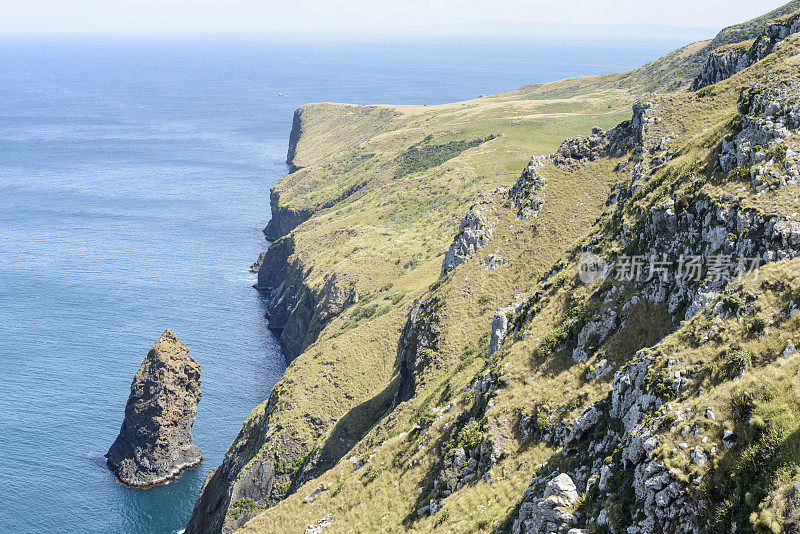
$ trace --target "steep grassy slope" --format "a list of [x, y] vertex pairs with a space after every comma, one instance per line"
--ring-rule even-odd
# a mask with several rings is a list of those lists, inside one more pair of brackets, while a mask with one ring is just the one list
[[[276, 502], [341, 458], [390, 407], [396, 390], [399, 370], [398, 343], [410, 306], [438, 277], [443, 254], [465, 209], [486, 191], [513, 183], [532, 152], [550, 152], [570, 131], [614, 124], [630, 113], [631, 94], [618, 89], [608, 89], [583, 96], [541, 99], [513, 94], [438, 107], [361, 107], [327, 104], [303, 108], [303, 134], [297, 147], [296, 165], [305, 166], [276, 187], [282, 206], [324, 208], [272, 246], [275, 251], [290, 241], [292, 253], [285, 259], [289, 267], [282, 280], [273, 281], [271, 268], [263, 285], [272, 287], [273, 301], [293, 310], [288, 318], [278, 318], [280, 310], [270, 317], [271, 323], [281, 319], [286, 347], [298, 355], [266, 403], [256, 409], [231, 450], [231, 468], [213, 473], [204, 496], [219, 495], [223, 501], [200, 501], [188, 532], [222, 525], [228, 502], [250, 503], [249, 498], [264, 504]], [[351, 107], [361, 110], [351, 120], [364, 120], [364, 114], [384, 117], [378, 121], [387, 131], [350, 147], [351, 139], [335, 138], [347, 153], [339, 161], [323, 156], [316, 165], [313, 154], [328, 151], [312, 142], [316, 132], [326, 132], [349, 119]], [[452, 141], [477, 141], [484, 141], [431, 169], [399, 171], [400, 159], [413, 145], [431, 146], [433, 155]], [[553, 229], [570, 222], [574, 238], [596, 216], [609, 187], [609, 180], [587, 176], [594, 189], [594, 210], [566, 221], [559, 211], [552, 211]], [[473, 324], [475, 334], [490, 318], [494, 308], [513, 294], [511, 283], [487, 291]], [[584, 184], [571, 178], [563, 184], [564, 212], [571, 211]], [[560, 253], [567, 235], [548, 231], [543, 237], [554, 252], [542, 258], [542, 269]], [[256, 487], [229, 493], [243, 473], [258, 472]], [[252, 504], [247, 514], [228, 514], [229, 525], [241, 524], [260, 506]], [[533, 256], [540, 244], [531, 242], [527, 252]], [[353, 150], [359, 163], [347, 164]], [[457, 345], [450, 350], [457, 354], [463, 350]], [[354, 191], [344, 198], [340, 192]]]
[[[730, 338], [701, 357], [673, 345], [688, 335], [680, 323], [725, 288], [675, 284], [597, 283], [585, 287], [577, 277], [579, 251], [590, 248], [610, 261], [627, 252], [674, 253], [673, 240], [705, 255], [754, 243], [748, 252], [788, 259], [795, 245], [789, 217], [797, 202], [795, 186], [777, 176], [790, 175], [792, 150], [749, 144], [747, 119], [738, 116], [737, 105], [764, 92], [741, 94], [772, 71], [772, 81], [794, 79], [798, 64], [794, 39], [754, 66], [704, 91], [665, 93], [636, 108], [633, 121], [615, 130], [569, 141], [550, 159], [537, 159], [521, 174], [532, 154], [551, 154], [563, 139], [596, 126], [608, 128], [630, 117], [630, 104], [647, 90], [684, 87], [702, 67], [685, 67], [706, 45], [691, 46], [634, 72], [529, 86], [515, 92], [444, 106], [418, 107], [311, 105], [298, 111], [290, 159], [297, 170], [274, 189], [273, 212], [286, 218], [273, 226], [275, 240], [259, 273], [259, 283], [271, 296], [270, 323], [283, 329], [283, 343], [293, 361], [267, 401], [254, 410], [221, 465], [209, 478], [186, 532], [228, 531], [295, 532], [315, 524], [330, 532], [399, 530], [470, 532], [513, 527], [527, 533], [544, 487], [559, 473], [574, 479], [581, 500], [570, 501], [568, 522], [606, 531], [650, 521], [633, 473], [643, 458], [625, 461], [620, 457], [637, 437], [609, 398], [630, 361], [646, 361], [643, 374], [661, 376], [663, 355], [693, 364], [676, 371], [702, 384], [701, 368], [732, 346]], [[722, 499], [710, 493], [709, 502], [741, 497], [757, 515], [788, 513], [785, 485], [773, 490], [763, 482], [764, 492], [746, 498], [731, 487]], [[702, 403], [725, 397], [726, 375], [718, 373], [704, 388], [674, 402]], [[753, 158], [754, 173], [718, 169], [719, 155], [745, 153]], [[576, 416], [592, 408], [599, 419], [570, 441]], [[465, 261], [440, 279], [443, 255], [450, 245]], [[721, 229], [733, 202], [749, 223], [740, 228]], [[675, 460], [665, 433], [653, 469]], [[613, 480], [592, 491], [589, 482], [604, 466]], [[664, 401], [633, 399], [643, 414]], [[680, 483], [705, 474], [688, 470], [674, 475]], [[774, 344], [782, 343], [794, 323], [784, 322]], [[729, 455], [726, 470], [742, 472], [737, 457]], [[455, 242], [458, 219], [473, 206]], [[772, 170], [758, 167], [774, 152], [774, 161]], [[729, 513], [721, 510], [718, 524], [730, 526]], [[777, 450], [791, 459], [792, 441]], [[681, 515], [670, 526], [691, 527]], [[779, 468], [791, 481], [791, 461]], [[792, 407], [791, 394], [774, 396]], [[778, 221], [789, 234], [773, 235]], [[676, 213], [676, 234], [668, 237]], [[767, 361], [750, 357], [749, 366]]]
[[[631, 188], [630, 175], [612, 172], [627, 157], [593, 161], [571, 173], [545, 166], [548, 192], [572, 177], [582, 182], [598, 174], [625, 184], [631, 196], [603, 213], [591, 234], [545, 277], [547, 258], [537, 265], [541, 244], [530, 251], [532, 226], [515, 218], [516, 209], [497, 197], [493, 205], [499, 221], [486, 251], [497, 247], [510, 264], [487, 272], [479, 257], [457, 268], [422, 300], [426, 320], [436, 325], [435, 350], [426, 353], [414, 396], [387, 416], [349, 453], [354, 459], [342, 463], [249, 523], [245, 532], [302, 531], [309, 525], [326, 524], [325, 532], [431, 530], [470, 532], [510, 528], [534, 506], [549, 476], [569, 472], [581, 495], [569, 515], [577, 526], [613, 532], [632, 524], [645, 533], [649, 519], [669, 531], [731, 531], [734, 522], [741, 531], [790, 531], [798, 513], [792, 488], [800, 469], [795, 412], [800, 402], [797, 355], [790, 350], [797, 343], [796, 288], [799, 280], [797, 259], [767, 265], [758, 276], [724, 287], [688, 324], [680, 326], [694, 294], [688, 292], [673, 310], [667, 294], [681, 294], [673, 282], [663, 280], [664, 297], [649, 283], [607, 282], [584, 286], [577, 277], [577, 252], [587, 246], [609, 258], [635, 248], [663, 250], [695, 234], [697, 253], [732, 253], [744, 242], [754, 243], [753, 256], [778, 250], [788, 259], [800, 243], [765, 230], [759, 217], [776, 225], [797, 211], [797, 186], [789, 185], [759, 196], [753, 184], [714, 171], [721, 138], [730, 130], [742, 89], [760, 81], [771, 70], [773, 79], [791, 83], [798, 73], [797, 39], [779, 53], [703, 94], [684, 93], [656, 98], [643, 146], [651, 147], [630, 157], [649, 168]], [[499, 351], [485, 359], [489, 321], [478, 312], [508, 281], [531, 286], [528, 303], [512, 317], [514, 332]], [[650, 501], [637, 467], [666, 468], [690, 503], [706, 502], [705, 509], [680, 506], [691, 514], [675, 510], [672, 496], [662, 508]], [[710, 250], [712, 239], [700, 237], [721, 223], [700, 216], [733, 204], [751, 217], [739, 236], [726, 235], [718, 250]], [[625, 395], [626, 364], [647, 362], [644, 390], [653, 392], [630, 401], [643, 413], [640, 421], [610, 408]], [[489, 469], [469, 479], [453, 472], [456, 450], [479, 451], [489, 442], [495, 453]], [[611, 330], [597, 337], [586, 360], [576, 362], [572, 356], [587, 325], [607, 317], [611, 309], [620, 315]], [[565, 206], [552, 206], [563, 219], [547, 220], [547, 206], [535, 220], [538, 236], [567, 219]], [[643, 436], [657, 438], [644, 458], [623, 461]], [[670, 234], [660, 213], [682, 213], [690, 223]], [[603, 414], [582, 434], [572, 422], [592, 408]], [[441, 484], [443, 476], [457, 479], [452, 491]], [[585, 209], [603, 211], [603, 202]], [[670, 137], [665, 154], [660, 139]], [[679, 203], [693, 208], [680, 212]]]

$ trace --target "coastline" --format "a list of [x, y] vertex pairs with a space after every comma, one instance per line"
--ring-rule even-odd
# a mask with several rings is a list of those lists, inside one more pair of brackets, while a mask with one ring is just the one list
[[167, 484], [168, 482], [177, 478], [185, 471], [196, 469], [203, 463], [204, 459], [203, 457], [194, 462], [190, 462], [177, 466], [167, 475], [147, 484], [141, 484], [123, 479], [118, 475], [118, 468], [114, 465], [106, 457], [106, 462], [108, 466], [114, 474], [118, 483], [124, 486], [136, 489], [142, 489], [142, 490]]

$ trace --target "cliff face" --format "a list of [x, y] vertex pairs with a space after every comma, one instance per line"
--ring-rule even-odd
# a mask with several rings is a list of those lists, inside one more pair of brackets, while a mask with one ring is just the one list
[[[205, 534], [211, 532], [229, 533], [240, 527], [264, 507], [264, 503], [274, 498], [274, 492], [280, 495], [276, 477], [274, 457], [270, 455], [259, 456], [258, 451], [264, 442], [267, 431], [268, 410], [274, 409], [276, 400], [274, 393], [268, 402], [254, 410], [225, 456], [221, 465], [209, 473], [204, 483], [202, 490], [186, 528], [186, 534]], [[296, 448], [288, 446], [282, 450], [275, 452], [283, 460], [290, 464], [296, 461]], [[285, 482], [285, 473], [277, 473], [279, 482]]]
[[195, 466], [201, 462], [201, 450], [193, 443], [191, 432], [201, 395], [200, 386], [200, 367], [189, 355], [187, 346], [178, 341], [174, 332], [166, 330], [149, 351], [133, 380], [122, 426], [119, 435], [107, 453], [108, 463], [122, 482], [136, 486], [149, 486], [162, 483], [175, 476], [183, 469]]
[[[789, 410], [795, 398], [776, 390], [750, 399], [747, 410], [766, 418], [758, 431], [744, 429], [746, 417], [712, 426], [704, 408], [729, 416], [739, 367], [779, 372], [748, 332], [774, 321], [770, 349], [789, 341], [791, 311], [783, 308], [764, 319], [773, 297], [755, 303], [750, 294], [710, 276], [715, 256], [754, 254], [774, 264], [795, 257], [800, 233], [792, 219], [791, 178], [795, 161], [792, 91], [772, 87], [749, 108], [737, 96], [765, 76], [758, 62], [709, 91], [663, 94], [631, 107], [638, 72], [528, 87], [516, 93], [445, 106], [392, 108], [326, 105], [305, 107], [296, 117], [289, 159], [298, 169], [283, 181], [271, 203], [313, 212], [307, 220], [285, 225], [261, 260], [258, 287], [269, 293], [269, 325], [282, 330], [282, 345], [291, 364], [267, 401], [253, 411], [219, 467], [209, 475], [186, 532], [350, 531], [357, 530], [567, 532], [570, 528], [645, 533], [703, 530], [692, 503], [701, 498], [752, 503], [766, 511], [771, 505], [760, 481], [754, 498], [726, 485], [724, 498], [704, 493], [703, 479], [728, 484], [750, 442], [719, 460], [726, 430], [757, 442], [777, 424], [770, 401]], [[591, 252], [612, 263], [627, 255], [647, 258], [696, 253], [706, 267], [698, 281], [663, 279], [655, 274], [642, 283], [624, 278], [581, 282], [581, 253]], [[719, 168], [740, 156], [771, 173], [784, 172], [785, 187], [767, 179], [776, 199], [738, 189], [750, 185]], [[767, 57], [782, 81], [792, 78], [794, 40], [790, 37]], [[781, 132], [758, 150], [751, 144], [767, 130]]]
[[[291, 364], [287, 381], [232, 446], [231, 463], [274, 474], [269, 498], [252, 510], [244, 500], [226, 506], [230, 518], [247, 509], [243, 532], [308, 531], [509, 532], [527, 534], [759, 532], [792, 533], [800, 526], [800, 424], [793, 415], [800, 409], [800, 339], [800, 204], [799, 37], [791, 34], [796, 15], [762, 25], [763, 56], [737, 72], [722, 65], [713, 88], [648, 95], [618, 127], [551, 143], [549, 156], [515, 159], [515, 171], [460, 206], [466, 218], [446, 224], [455, 238], [436, 241], [441, 253], [408, 277], [424, 280], [402, 309], [359, 323], [369, 307], [406, 281], [399, 276], [383, 290], [364, 293], [321, 331], [315, 343]], [[312, 434], [287, 440], [285, 411], [302, 401], [290, 391], [326, 392], [325, 402], [353, 394], [350, 381], [392, 360], [390, 411], [369, 419], [370, 429], [345, 436], [339, 431], [361, 417], [356, 405], [340, 417], [303, 419]], [[313, 218], [322, 228], [340, 219], [353, 226], [365, 204]], [[471, 162], [481, 174], [508, 163], [508, 152], [487, 152]], [[439, 172], [449, 178], [448, 190], [457, 190], [456, 176], [441, 167], [413, 182], [423, 191]], [[395, 341], [391, 355], [357, 345], [385, 335]], [[370, 255], [379, 255], [387, 242], [402, 247], [373, 228]], [[305, 255], [296, 273], [320, 270], [321, 256]], [[278, 481], [287, 472], [280, 445], [295, 454], [295, 475]], [[401, 201], [387, 185], [375, 210]], [[486, 119], [480, 103], [465, 103], [472, 118]], [[334, 248], [344, 232], [327, 234], [319, 241]], [[354, 369], [336, 355], [346, 352], [349, 358], [367, 355]], [[549, 94], [573, 86], [563, 82], [537, 89]], [[339, 262], [356, 247], [352, 241], [340, 248]], [[417, 213], [403, 222], [411, 227], [427, 217]], [[258, 437], [251, 456], [244, 436]], [[335, 454], [316, 453], [347, 441]], [[317, 374], [295, 375], [305, 364]], [[228, 475], [227, 494], [238, 478]], [[325, 469], [313, 467], [325, 455]]]
[[[269, 241], [275, 241], [287, 235], [295, 228], [312, 216], [314, 210], [308, 209], [296, 209], [280, 204], [280, 193], [277, 188], [273, 187], [270, 192], [270, 198], [271, 218], [263, 232]], [[302, 136], [303, 130], [303, 107], [294, 111], [292, 128], [290, 134], [286, 163], [289, 167], [290, 174], [296, 172], [302, 168], [296, 161], [298, 144]]]
[[788, 37], [800, 32], [800, 17], [795, 13], [775, 22], [768, 24], [750, 46], [745, 48], [740, 45], [725, 47], [718, 51], [712, 52], [705, 64], [702, 71], [691, 85], [691, 90], [695, 91], [722, 81], [751, 66], [773, 52]]
[[302, 121], [302, 108], [296, 110], [293, 115], [293, 121], [289, 139], [289, 144], [286, 162], [290, 167], [290, 172], [294, 172], [300, 168], [295, 163], [295, 158], [297, 154], [297, 146], [303, 132]]
[[282, 350], [288, 361], [294, 360], [308, 346], [315, 341], [324, 327], [346, 307], [356, 302], [358, 298], [354, 288], [337, 284], [335, 275], [327, 278], [320, 289], [310, 288], [307, 283], [307, 270], [298, 257], [294, 256], [295, 247], [293, 237], [290, 235], [273, 242], [261, 260], [258, 272], [257, 288], [264, 291], [268, 299], [266, 315], [270, 329], [281, 330], [280, 339]]
[[268, 240], [274, 241], [289, 234], [295, 228], [310, 218], [313, 213], [313, 210], [297, 210], [280, 204], [280, 194], [274, 187], [270, 192], [271, 218], [269, 222], [263, 231]]

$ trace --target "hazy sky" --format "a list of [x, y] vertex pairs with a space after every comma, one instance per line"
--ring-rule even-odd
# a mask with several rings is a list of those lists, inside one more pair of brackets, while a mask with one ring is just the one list
[[585, 24], [624, 23], [650, 23], [679, 26], [721, 27], [755, 17], [783, 4], [785, 0], [568, 0], [554, 1], [532, 0], [204, 0], [0, 0], [0, 34], [28, 33], [231, 32], [407, 30], [424, 26], [502, 22], [551, 22]]

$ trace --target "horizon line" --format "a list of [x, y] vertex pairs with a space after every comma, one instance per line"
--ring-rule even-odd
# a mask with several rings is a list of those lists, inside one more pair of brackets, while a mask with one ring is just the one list
[[[650, 23], [601, 23], [591, 24], [538, 21], [532, 22], [506, 21], [497, 21], [479, 24], [473, 23], [461, 23], [442, 25], [395, 27], [381, 27], [365, 28], [359, 27], [318, 30], [309, 29], [259, 30], [171, 29], [114, 31], [101, 29], [88, 31], [65, 31], [61, 32], [41, 31], [0, 32], [0, 38], [23, 37], [149, 37], [256, 37], [260, 38], [279, 37], [313, 37], [317, 40], [322, 37], [350, 38], [392, 36], [446, 36], [529, 37], [546, 36], [550, 37], [562, 35], [576, 37], [570, 33], [583, 30], [592, 35], [620, 28], [634, 28], [667, 31], [677, 31], [695, 34], [706, 33], [710, 39], [723, 28], [714, 26], [691, 26]], [[648, 37], [653, 38], [653, 34], [647, 33]], [[532, 34], [533, 28], [538, 33]], [[618, 36], [621, 40], [626, 36]]]

